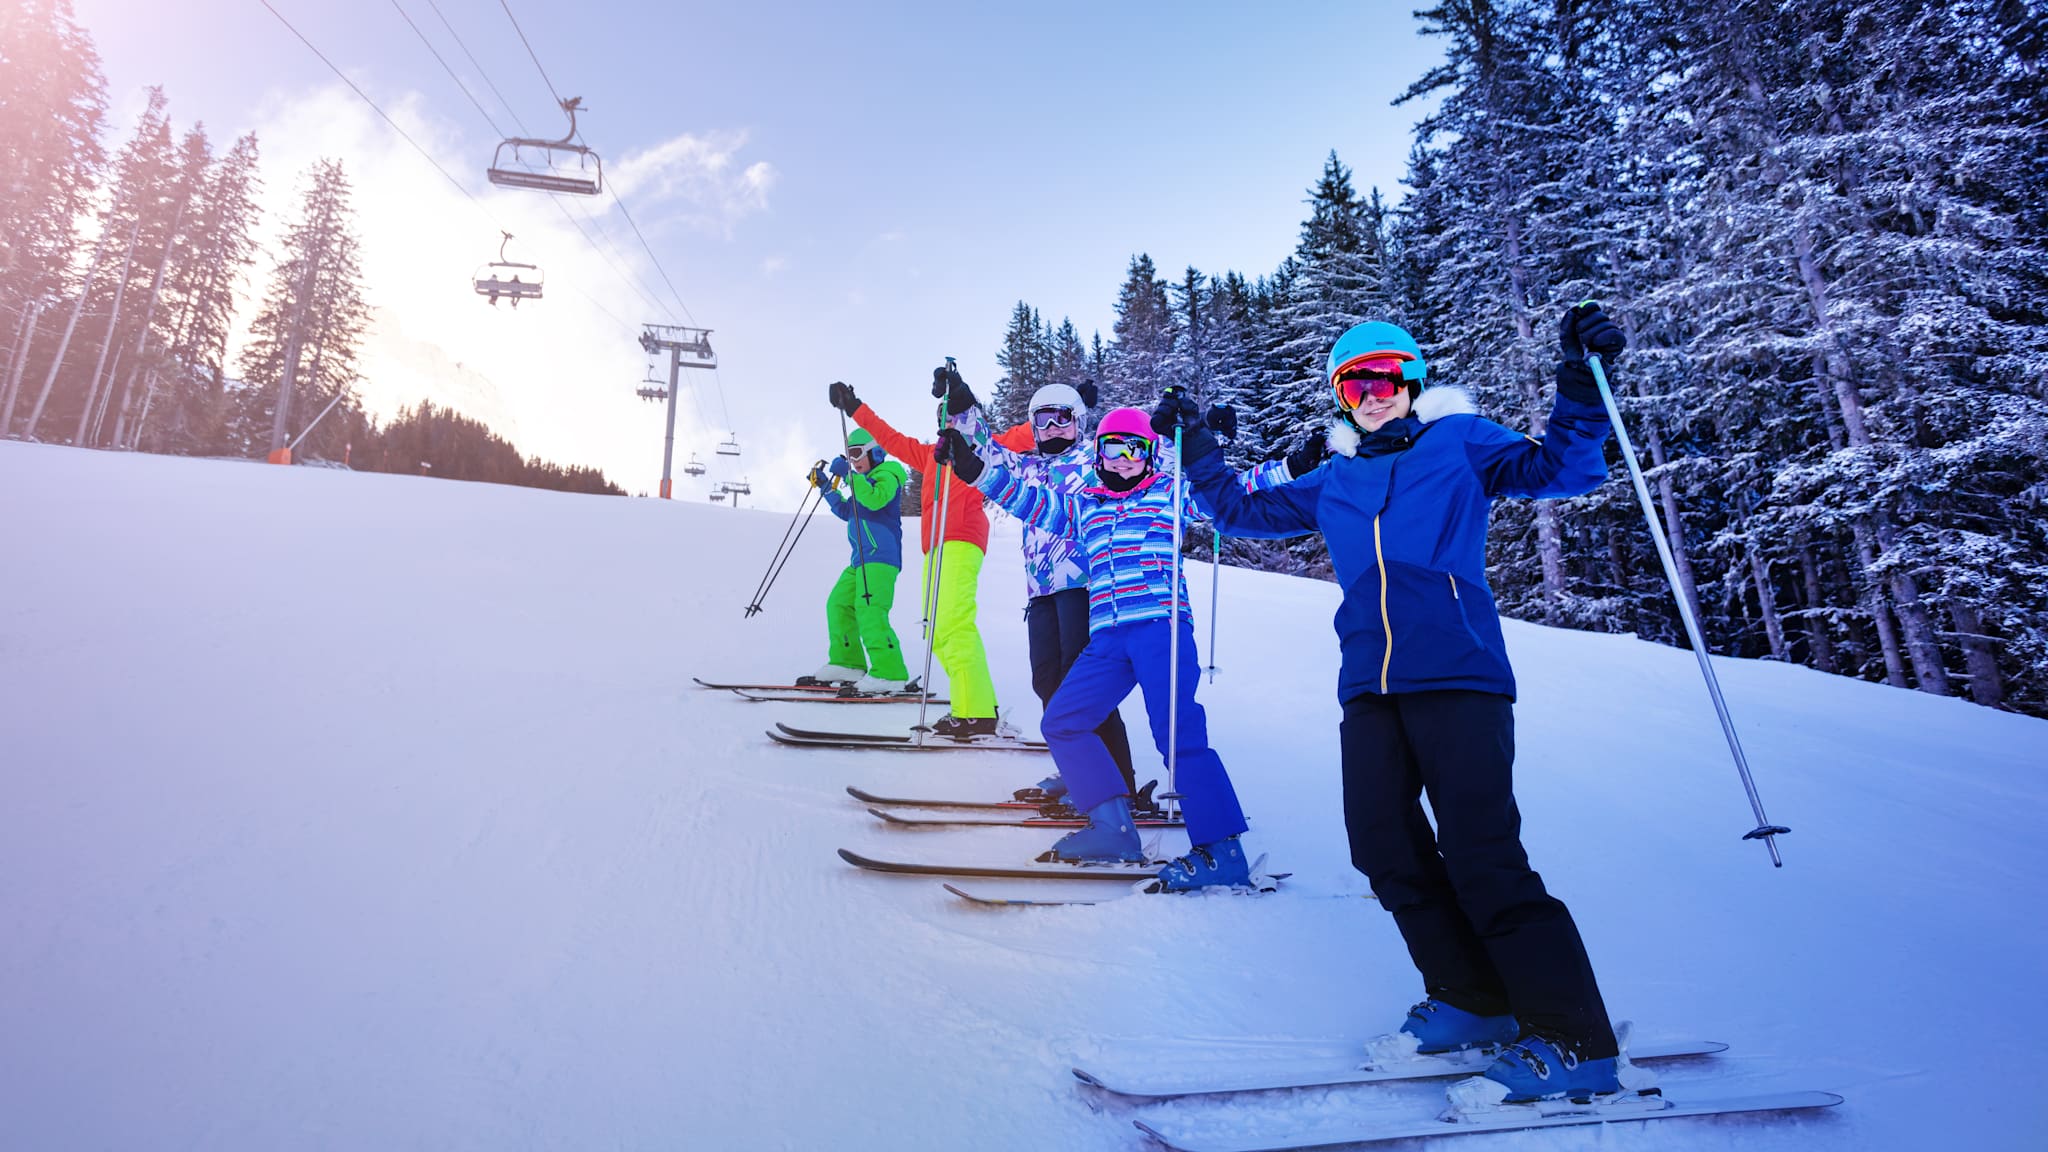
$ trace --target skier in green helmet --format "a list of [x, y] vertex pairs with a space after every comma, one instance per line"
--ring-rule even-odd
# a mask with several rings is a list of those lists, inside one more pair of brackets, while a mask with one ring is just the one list
[[889, 617], [901, 568], [901, 494], [908, 478], [902, 464], [890, 459], [868, 431], [856, 429], [847, 436], [845, 451], [826, 468], [814, 470], [809, 480], [822, 490], [833, 514], [846, 522], [851, 559], [827, 598], [827, 613], [830, 653], [827, 663], [813, 676], [798, 677], [798, 684], [849, 684], [861, 692], [902, 692], [908, 688], [909, 675]]

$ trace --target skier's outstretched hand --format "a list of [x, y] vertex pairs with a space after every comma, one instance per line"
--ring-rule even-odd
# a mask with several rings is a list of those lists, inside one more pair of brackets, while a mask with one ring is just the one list
[[1097, 406], [1099, 399], [1099, 389], [1095, 381], [1091, 378], [1083, 380], [1076, 388], [1085, 408], [1093, 409]]
[[852, 387], [843, 382], [835, 382], [828, 388], [828, 399], [831, 405], [851, 417], [862, 404]]
[[1626, 349], [1627, 341], [1624, 333], [1603, 311], [1597, 302], [1587, 301], [1568, 310], [1560, 320], [1559, 337], [1563, 358], [1568, 361], [1583, 361], [1588, 351], [1599, 354], [1604, 361], [1612, 362]]
[[946, 398], [948, 416], [957, 416], [978, 405], [978, 400], [956, 369], [949, 365], [933, 369], [932, 396]]
[[1198, 405], [1178, 386], [1171, 386], [1166, 389], [1151, 415], [1150, 424], [1155, 433], [1161, 437], [1170, 437], [1177, 425], [1185, 430], [1202, 427], [1201, 413]]
[[958, 430], [951, 427], [941, 430], [934, 448], [934, 459], [937, 464], [950, 467], [963, 482], [973, 484], [984, 470], [984, 465], [965, 436]]
[[1291, 477], [1298, 480], [1312, 471], [1327, 459], [1330, 454], [1327, 443], [1328, 431], [1327, 427], [1318, 427], [1310, 435], [1302, 446], [1285, 457]]
[[1232, 404], [1225, 402], [1214, 405], [1209, 409], [1204, 418], [1207, 427], [1224, 439], [1235, 440], [1238, 427], [1238, 414]]

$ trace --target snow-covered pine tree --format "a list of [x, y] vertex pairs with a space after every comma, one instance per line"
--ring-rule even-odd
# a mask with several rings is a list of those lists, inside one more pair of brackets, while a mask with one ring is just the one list
[[251, 134], [239, 138], [226, 154], [212, 164], [197, 195], [182, 242], [184, 250], [166, 287], [170, 300], [171, 330], [168, 356], [137, 432], [139, 445], [151, 451], [194, 452], [218, 441], [226, 413], [224, 363], [231, 324], [247, 271], [257, 257], [254, 231], [260, 212], [256, 197], [259, 188], [257, 139]]
[[1103, 407], [1130, 406], [1152, 408], [1167, 385], [1178, 382], [1170, 376], [1171, 366], [1169, 358], [1174, 349], [1178, 333], [1165, 282], [1158, 276], [1155, 264], [1147, 253], [1132, 258], [1125, 281], [1118, 293], [1112, 341], [1108, 349], [1103, 374], [1098, 377]]

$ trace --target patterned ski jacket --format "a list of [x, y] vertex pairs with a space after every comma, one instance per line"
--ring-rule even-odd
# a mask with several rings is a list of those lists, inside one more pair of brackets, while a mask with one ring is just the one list
[[893, 459], [886, 459], [865, 475], [851, 470], [843, 480], [848, 492], [842, 495], [837, 484], [827, 490], [824, 498], [834, 515], [846, 522], [851, 565], [878, 563], [901, 569], [902, 563], [901, 496], [908, 475], [902, 464]]
[[[920, 540], [927, 554], [934, 549], [934, 537], [938, 527], [938, 501], [942, 486], [934, 482], [935, 468], [932, 456], [933, 444], [913, 439], [896, 430], [863, 403], [853, 415], [854, 422], [872, 435], [892, 457], [922, 474], [925, 480], [921, 487]], [[982, 494], [947, 469], [945, 473], [946, 519], [945, 540], [969, 543], [986, 552], [989, 527]]]
[[1487, 523], [1492, 500], [1498, 496], [1559, 497], [1582, 494], [1599, 486], [1607, 476], [1602, 445], [1610, 428], [1603, 406], [1558, 395], [1543, 439], [1538, 440], [1475, 415], [1470, 398], [1455, 388], [1425, 390], [1413, 414], [1362, 437], [1345, 424], [1330, 437], [1337, 455], [1295, 483], [1267, 492], [1243, 494], [1214, 452], [1192, 463], [1188, 474], [1214, 508], [1217, 525], [1229, 534], [1270, 538], [1322, 532], [1344, 596], [1334, 621], [1343, 657], [1337, 693], [1341, 702], [1367, 692], [1383, 694], [1446, 689], [1476, 690], [1514, 696], [1516, 687], [1484, 566]]
[[[968, 425], [964, 431], [984, 461], [1004, 467], [1028, 486], [1073, 496], [1097, 485], [1093, 437], [1083, 437], [1064, 452], [1050, 457], [1036, 451], [1033, 429], [1027, 420], [994, 437], [982, 408], [977, 405], [961, 417]], [[1025, 520], [1022, 547], [1028, 597], [1035, 598], [1090, 585], [1088, 561], [1081, 541], [1075, 532], [1049, 530]], [[1262, 490], [1291, 481], [1284, 459], [1261, 464], [1243, 476], [1246, 490]]]

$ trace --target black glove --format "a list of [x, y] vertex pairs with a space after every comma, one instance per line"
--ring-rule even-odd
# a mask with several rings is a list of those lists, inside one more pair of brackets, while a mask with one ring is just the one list
[[1598, 302], [1588, 301], [1568, 310], [1559, 322], [1559, 340], [1563, 356], [1567, 362], [1584, 361], [1587, 351], [1599, 354], [1604, 362], [1612, 362], [1625, 350], [1627, 342], [1624, 333], [1602, 310]]
[[1556, 375], [1558, 393], [1580, 403], [1598, 406], [1603, 404], [1592, 369], [1586, 361], [1567, 359], [1559, 363]]
[[942, 366], [933, 370], [932, 396], [946, 398], [948, 416], [957, 416], [978, 405], [978, 400], [958, 372], [950, 366]]
[[1328, 428], [1318, 427], [1307, 439], [1302, 446], [1285, 457], [1291, 478], [1299, 479], [1315, 469], [1330, 455], [1327, 443]]
[[1208, 411], [1204, 419], [1206, 426], [1223, 439], [1235, 439], [1238, 427], [1238, 417], [1234, 406], [1226, 402], [1214, 405]]
[[1201, 414], [1198, 406], [1179, 386], [1172, 386], [1166, 389], [1151, 415], [1150, 424], [1156, 435], [1166, 439], [1171, 436], [1176, 424], [1186, 429], [1202, 427]]
[[1095, 408], [1099, 400], [1099, 390], [1095, 380], [1087, 378], [1075, 387], [1082, 400], [1084, 407], [1091, 409]]
[[835, 382], [828, 388], [828, 399], [831, 405], [851, 417], [862, 405], [852, 387], [842, 382]]
[[970, 484], [974, 483], [984, 470], [984, 465], [963, 433], [953, 428], [946, 428], [940, 432], [934, 448], [934, 462], [942, 466], [950, 465], [954, 473], [963, 481]]

